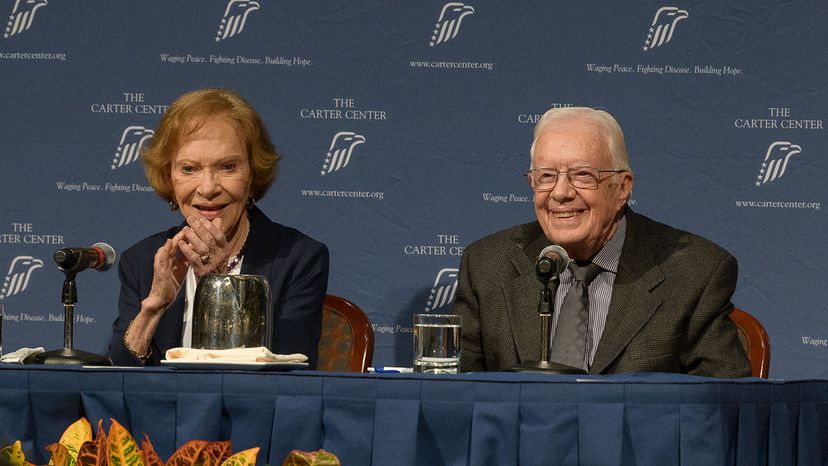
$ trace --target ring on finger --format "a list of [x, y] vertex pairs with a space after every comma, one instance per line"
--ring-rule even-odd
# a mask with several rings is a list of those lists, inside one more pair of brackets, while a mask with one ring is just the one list
[[210, 253], [209, 252], [199, 256], [200, 261], [203, 265], [207, 265], [211, 263], [212, 259], [212, 257]]

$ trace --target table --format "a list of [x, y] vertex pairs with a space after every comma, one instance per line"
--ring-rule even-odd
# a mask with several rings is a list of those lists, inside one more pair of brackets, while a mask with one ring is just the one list
[[0, 445], [21, 439], [28, 461], [43, 464], [48, 460], [43, 446], [57, 441], [65, 428], [83, 414], [95, 425], [98, 419], [117, 418], [139, 441], [146, 432], [163, 461], [187, 439], [232, 440], [233, 452], [259, 445], [258, 464], [279, 465], [292, 448], [310, 451], [322, 448], [337, 455], [344, 464], [446, 464], [450, 465], [509, 464], [733, 464], [756, 465], [828, 464], [828, 380], [770, 381], [759, 379], [723, 380], [671, 374], [587, 376], [499, 373], [475, 373], [445, 376], [410, 374], [353, 374], [306, 371], [284, 372], [233, 372], [179, 371], [166, 368], [129, 369], [125, 368], [96, 369], [2, 365], [0, 369]]

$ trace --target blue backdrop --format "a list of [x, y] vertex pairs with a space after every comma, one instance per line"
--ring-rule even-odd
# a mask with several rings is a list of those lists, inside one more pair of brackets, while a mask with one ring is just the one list
[[[0, 194], [0, 301], [5, 307], [5, 350], [26, 346], [63, 347], [62, 274], [51, 259], [56, 248], [108, 242], [120, 252], [143, 237], [181, 221], [148, 187], [138, 156], [170, 101], [188, 90], [211, 86], [235, 88], [260, 111], [283, 158], [279, 179], [259, 205], [272, 219], [300, 229], [328, 245], [332, 254], [329, 292], [351, 299], [369, 314], [376, 333], [375, 365], [411, 365], [411, 314], [424, 310], [449, 311], [461, 252], [467, 244], [494, 231], [534, 219], [531, 193], [524, 179], [534, 123], [551, 106], [593, 106], [611, 111], [625, 131], [637, 185], [631, 203], [638, 212], [708, 237], [731, 251], [740, 261], [740, 280], [733, 302], [761, 319], [772, 339], [771, 377], [828, 377], [828, 325], [823, 265], [828, 262], [824, 211], [826, 168], [826, 6], [820, 1], [546, 2], [269, 1], [225, 0], [171, 2], [3, 0], [0, 17], [9, 18], [0, 45]], [[75, 347], [104, 353], [120, 287], [114, 270], [78, 274]]]

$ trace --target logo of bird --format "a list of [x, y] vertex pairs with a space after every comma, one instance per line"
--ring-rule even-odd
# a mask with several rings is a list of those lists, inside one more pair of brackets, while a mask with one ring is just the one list
[[215, 38], [216, 43], [229, 38], [241, 33], [244, 28], [249, 15], [254, 11], [259, 10], [260, 6], [259, 2], [248, 0], [229, 0], [226, 7], [225, 12]]
[[661, 7], [655, 14], [647, 35], [643, 49], [645, 51], [661, 46], [671, 41], [678, 22], [689, 17], [689, 13], [685, 10], [680, 9], [676, 7]]
[[459, 269], [455, 268], [443, 268], [438, 272], [426, 303], [425, 312], [431, 312], [449, 306], [453, 303], [457, 287], [457, 280]]
[[771, 182], [780, 178], [785, 174], [790, 158], [795, 155], [800, 154], [802, 150], [801, 146], [785, 141], [776, 141], [771, 143], [767, 150], [759, 171], [755, 185], [758, 187], [764, 184]]
[[442, 9], [431, 38], [430, 45], [432, 47], [436, 45], [442, 44], [456, 37], [459, 31], [462, 21], [466, 16], [474, 14], [475, 10], [472, 6], [457, 2], [451, 2], [445, 4]]
[[36, 269], [43, 267], [43, 261], [30, 256], [17, 256], [12, 261], [4, 281], [0, 294], [0, 299], [15, 295], [24, 291], [27, 289], [32, 273]]
[[364, 143], [366, 140], [364, 136], [351, 132], [339, 132], [334, 135], [329, 149], [325, 157], [321, 172], [323, 176], [332, 172], [345, 168], [348, 164], [356, 146]]
[[141, 150], [154, 135], [154, 131], [142, 126], [129, 126], [124, 130], [111, 165], [112, 170], [125, 166], [138, 159]]
[[8, 38], [11, 36], [24, 32], [30, 28], [34, 19], [37, 10], [48, 5], [47, 0], [16, 0], [14, 7], [9, 17], [3, 38]]

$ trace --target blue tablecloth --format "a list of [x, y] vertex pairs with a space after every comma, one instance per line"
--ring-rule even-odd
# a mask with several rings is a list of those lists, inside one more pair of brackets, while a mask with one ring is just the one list
[[94, 423], [115, 418], [140, 440], [146, 432], [164, 461], [179, 445], [191, 439], [232, 440], [234, 452], [259, 445], [258, 464], [280, 465], [290, 450], [329, 450], [348, 465], [378, 464], [389, 465], [571, 464], [806, 465], [828, 464], [828, 380], [768, 381], [759, 379], [723, 380], [664, 374], [577, 377], [573, 376], [505, 373], [477, 373], [448, 376], [423, 376], [415, 374], [347, 374], [301, 371], [287, 373], [180, 371], [168, 369], [91, 369], [1, 365], [0, 370], [0, 446], [20, 439], [29, 460], [42, 465], [48, 458], [43, 447], [57, 441], [65, 428], [82, 415]]

